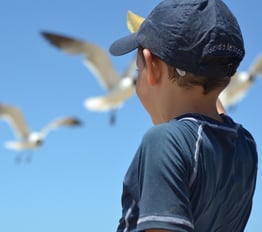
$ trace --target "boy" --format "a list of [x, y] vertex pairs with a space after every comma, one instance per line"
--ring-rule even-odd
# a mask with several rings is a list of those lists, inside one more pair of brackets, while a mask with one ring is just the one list
[[220, 0], [164, 0], [158, 4], [144, 21], [137, 32], [115, 41], [110, 48], [111, 55], [122, 55], [137, 49], [137, 65], [139, 72], [136, 84], [136, 92], [143, 105], [149, 114], [155, 126], [145, 134], [134, 158], [126, 174], [124, 181], [122, 200], [123, 212], [117, 231], [136, 231], [157, 232], [172, 231], [183, 232], [187, 231], [210, 232], [243, 232], [248, 220], [252, 206], [252, 200], [255, 189], [257, 170], [257, 154], [255, 141], [249, 132], [239, 124], [235, 123], [230, 117], [219, 113], [216, 106], [219, 94], [228, 84], [244, 56], [244, 44], [241, 32], [236, 19], [226, 5]]

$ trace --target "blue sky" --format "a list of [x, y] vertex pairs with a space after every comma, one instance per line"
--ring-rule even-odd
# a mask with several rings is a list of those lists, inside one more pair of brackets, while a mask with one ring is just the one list
[[[80, 118], [83, 122], [83, 126], [78, 128], [64, 128], [51, 133], [42, 147], [32, 153], [33, 157], [31, 164], [15, 164], [16, 152], [5, 149], [3, 145], [6, 140], [11, 140], [15, 137], [6, 121], [0, 120], [0, 231], [11, 232], [58, 232], [115, 231], [121, 213], [120, 200], [123, 176], [145, 131], [152, 126], [151, 121], [136, 96], [131, 97], [118, 112], [115, 126], [109, 125], [109, 114], [90, 112], [84, 108], [83, 103], [87, 97], [101, 95], [105, 93], [91, 73], [82, 63], [83, 56], [69, 56], [48, 44], [38, 33], [43, 30], [55, 32], [90, 41], [108, 49], [112, 41], [128, 32], [126, 25], [127, 10], [131, 10], [142, 16], [146, 16], [159, 1], [118, 0], [112, 1], [99, 0], [93, 1], [78, 0], [70, 1], [55, 0], [51, 1], [41, 0], [11, 0], [2, 2], [0, 10], [1, 45], [0, 43], [1, 59], [0, 74], [1, 80], [0, 102], [14, 105], [22, 109], [28, 123], [33, 130], [37, 130], [57, 116], [72, 115]], [[261, 11], [262, 2], [253, 0], [243, 1], [225, 0], [238, 19], [245, 39], [246, 55], [238, 70], [247, 70], [253, 61], [262, 51], [262, 30], [260, 24], [262, 17]], [[262, 150], [261, 119], [262, 111], [258, 102], [261, 98], [262, 80], [258, 78], [244, 99], [232, 110], [228, 112], [235, 120], [240, 122], [252, 132], [257, 142], [259, 154]], [[261, 164], [259, 164], [259, 170], [252, 214], [245, 231], [250, 232], [259, 231], [262, 226], [261, 216], [262, 206], [262, 183]], [[130, 55], [111, 58], [118, 72], [123, 71], [130, 60]]]

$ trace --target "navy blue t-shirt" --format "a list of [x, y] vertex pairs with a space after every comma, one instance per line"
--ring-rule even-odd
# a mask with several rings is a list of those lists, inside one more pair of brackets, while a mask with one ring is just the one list
[[222, 123], [208, 117], [196, 114], [188, 114], [151, 128], [145, 135], [124, 178], [122, 198], [122, 215], [118, 227], [117, 232], [143, 231], [149, 229], [163, 229], [180, 232], [194, 231], [199, 232], [243, 232], [251, 210], [256, 181], [258, 159], [255, 141], [247, 130], [240, 125], [233, 122], [230, 117], [222, 115], [224, 122]]

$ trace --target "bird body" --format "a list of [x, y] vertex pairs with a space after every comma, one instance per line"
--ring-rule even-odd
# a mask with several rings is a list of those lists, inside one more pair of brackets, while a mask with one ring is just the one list
[[19, 151], [26, 150], [30, 150], [35, 149], [41, 146], [49, 133], [53, 130], [57, 129], [61, 127], [70, 126], [70, 127], [77, 126], [81, 124], [80, 120], [74, 117], [62, 117], [55, 119], [50, 122], [44, 127], [39, 131], [31, 131], [29, 127], [24, 118], [22, 111], [16, 107], [9, 105], [0, 103], [0, 118], [6, 119], [9, 123], [13, 130], [18, 140], [14, 141], [9, 141], [5, 143], [6, 148], [7, 148]]
[[108, 94], [104, 96], [92, 97], [88, 98], [84, 103], [85, 107], [93, 111], [108, 111], [108, 110], [121, 107], [123, 103], [123, 99], [126, 99], [132, 96], [135, 92], [135, 86], [134, 81], [127, 77], [123, 78], [122, 79]]
[[232, 108], [244, 98], [249, 90], [255, 82], [256, 78], [262, 75], [262, 55], [259, 55], [254, 61], [251, 65], [248, 71], [237, 72], [234, 76], [231, 77], [231, 80], [227, 87], [222, 91], [219, 97], [223, 105], [226, 109], [228, 108]]
[[243, 99], [246, 93], [247, 89], [248, 89], [251, 87], [252, 83], [252, 81], [251, 81], [248, 73], [246, 72], [237, 73], [232, 77], [230, 82], [228, 86], [222, 91], [219, 97], [224, 107], [228, 109], [229, 108], [233, 107], [235, 104]]
[[33, 150], [39, 147], [43, 144], [43, 139], [44, 139], [40, 132], [31, 132], [27, 139], [23, 139], [20, 141], [9, 141], [5, 142], [5, 147], [9, 149], [18, 151], [27, 150]]
[[[41, 34], [53, 45], [58, 48], [71, 55], [79, 55], [81, 54], [85, 56], [84, 63], [88, 69], [92, 72], [101, 86], [107, 90], [107, 94], [97, 97], [93, 97], [87, 98], [84, 102], [84, 106], [88, 109], [92, 111], [96, 111], [100, 112], [113, 110], [122, 106], [126, 100], [132, 96], [135, 92], [135, 80], [136, 58], [132, 59], [125, 72], [120, 76], [113, 66], [113, 65], [109, 56], [109, 53], [97, 45], [83, 40], [77, 39], [70, 37], [48, 32], [42, 32]], [[101, 104], [101, 99], [103, 99], [103, 104]]]

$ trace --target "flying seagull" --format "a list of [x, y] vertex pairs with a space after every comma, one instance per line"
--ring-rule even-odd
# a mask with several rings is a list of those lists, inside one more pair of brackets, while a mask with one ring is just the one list
[[246, 95], [248, 91], [254, 83], [257, 78], [262, 75], [262, 55], [259, 55], [253, 62], [248, 70], [249, 71], [241, 71], [237, 72], [234, 76], [233, 75], [229, 84], [221, 93], [219, 97], [222, 103], [226, 109], [228, 109], [232, 108], [243, 99]]
[[[224, 108], [228, 109], [232, 108], [243, 99], [252, 85], [253, 85], [256, 78], [262, 75], [262, 55], [261, 53], [254, 61], [250, 67], [248, 71], [243, 71], [237, 72], [233, 75], [229, 84], [221, 93], [219, 97], [220, 101], [221, 101]], [[132, 33], [137, 31], [144, 20], [144, 18], [138, 15], [131, 11], [128, 11], [127, 18], [127, 26], [130, 32], [132, 32]]]
[[121, 107], [128, 98], [135, 94], [136, 68], [136, 60], [137, 59], [133, 58], [123, 74], [119, 75], [113, 66], [108, 52], [103, 49], [97, 45], [93, 43], [86, 41], [62, 35], [43, 31], [45, 32], [41, 32], [42, 36], [46, 39], [53, 45], [58, 48], [62, 50], [66, 53], [70, 55], [84, 55], [84, 63], [97, 79], [100, 85], [108, 91], [104, 96], [96, 96], [88, 98], [84, 101], [84, 106], [91, 111], [101, 112], [110, 111], [111, 115], [110, 121], [112, 125], [115, 121], [115, 110]]
[[23, 113], [16, 107], [9, 105], [0, 103], [0, 118], [5, 119], [10, 123], [10, 125], [13, 129], [16, 136], [18, 140], [14, 141], [9, 141], [5, 143], [6, 148], [12, 149], [18, 151], [28, 150], [32, 150], [41, 147], [47, 135], [53, 130], [63, 127], [73, 127], [83, 124], [80, 120], [74, 117], [61, 117], [54, 120], [49, 123], [45, 126], [39, 131], [31, 131], [25, 120]]

